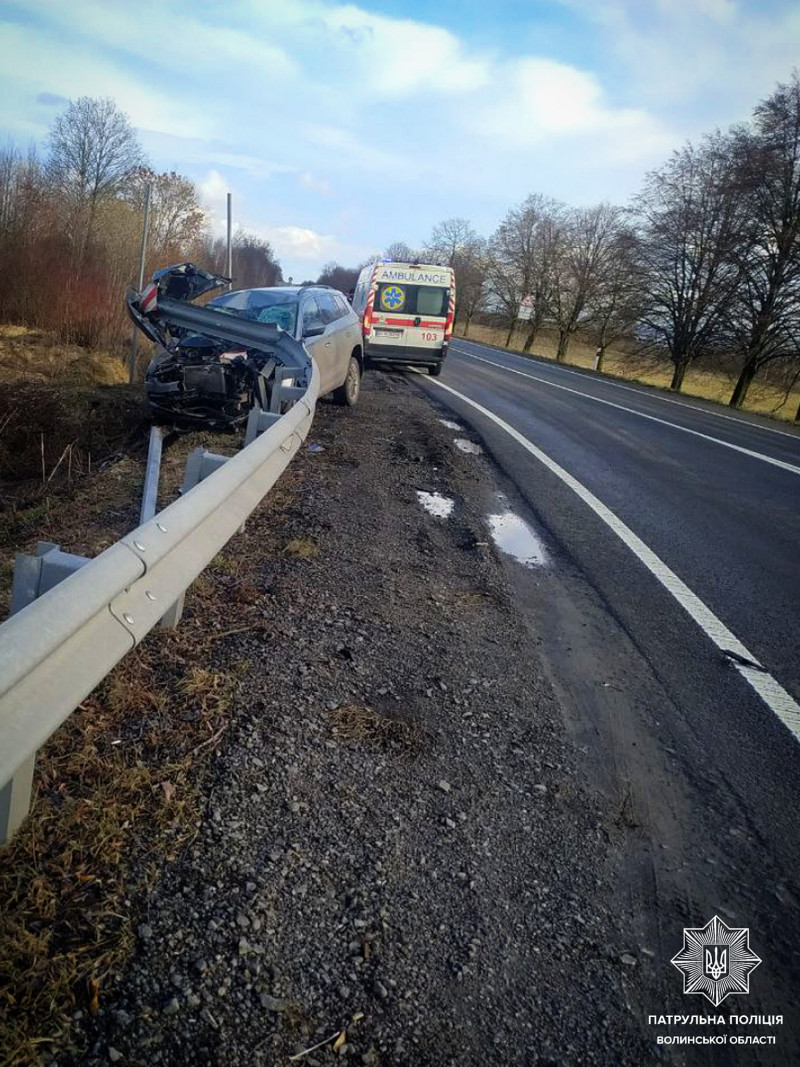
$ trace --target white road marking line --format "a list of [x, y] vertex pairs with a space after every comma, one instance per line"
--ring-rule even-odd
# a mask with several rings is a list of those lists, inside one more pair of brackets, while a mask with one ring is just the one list
[[471, 353], [463, 352], [468, 358], [485, 363], [496, 368], [531, 379], [541, 384], [577, 395], [588, 400], [606, 405], [683, 432], [723, 446], [788, 471], [800, 476], [800, 467], [706, 434], [636, 410], [609, 400], [591, 395], [520, 370], [515, 369]]
[[[796, 441], [800, 441], [800, 434], [781, 430], [749, 421], [743, 418], [694, 405], [669, 397], [663, 396], [660, 391], [649, 391], [612, 380], [607, 376], [588, 379], [602, 386], [607, 386], [631, 392], [644, 399], [649, 399], [672, 404], [699, 414], [712, 416], [736, 423], [739, 426], [784, 436]], [[587, 376], [579, 371], [553, 361], [552, 366], [548, 365], [548, 369], [556, 369], [561, 372], [578, 376], [586, 379]], [[456, 343], [451, 343], [451, 349], [464, 355], [473, 355], [467, 351], [458, 349], [455, 344], [465, 344], [485, 350], [487, 346], [460, 338]], [[506, 349], [499, 349], [503, 354], [531, 363], [536, 361]]]
[[509, 424], [485, 407], [437, 379], [430, 379], [431, 384], [452, 394], [479, 412], [502, 429], [574, 491], [622, 541], [676, 600], [720, 651], [740, 657], [745, 663], [730, 661], [764, 702], [790, 731], [796, 740], [800, 742], [800, 706], [788, 692], [759, 664], [757, 659], [687, 585], [614, 513], [588, 489], [555, 461]]

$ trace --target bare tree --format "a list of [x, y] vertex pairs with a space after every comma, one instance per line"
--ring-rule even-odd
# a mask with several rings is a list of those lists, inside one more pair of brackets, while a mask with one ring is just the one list
[[735, 350], [741, 355], [743, 362], [730, 402], [731, 407], [741, 408], [754, 377], [761, 369], [777, 360], [798, 360], [798, 332], [800, 318], [800, 75], [796, 70], [788, 84], [779, 84], [772, 95], [755, 108], [753, 127], [739, 127], [733, 134], [733, 161], [745, 196], [747, 238], [740, 257], [741, 279], [731, 313], [731, 327]]
[[603, 276], [608, 269], [621, 230], [622, 209], [606, 202], [589, 208], [575, 209], [567, 213], [553, 244], [552, 258], [553, 266], [552, 300], [555, 320], [559, 331], [556, 359], [561, 362], [567, 354], [571, 338], [587, 316], [589, 304], [596, 289], [601, 285]]
[[350, 268], [344, 267], [333, 260], [324, 265], [320, 274], [317, 279], [317, 283], [331, 286], [348, 295], [354, 290], [361, 268], [357, 266]]
[[[281, 267], [269, 242], [248, 231], [239, 228], [233, 236], [232, 243], [232, 274], [235, 288], [268, 287], [282, 284], [283, 280]], [[226, 241], [220, 237], [206, 243], [206, 248], [198, 248], [202, 258], [211, 269], [221, 274], [225, 274], [226, 264]]]
[[526, 225], [531, 228], [530, 260], [527, 273], [528, 281], [525, 301], [528, 318], [528, 328], [522, 351], [531, 352], [540, 331], [546, 320], [553, 313], [555, 305], [558, 257], [562, 243], [565, 208], [558, 202], [538, 194], [527, 198], [525, 205]]
[[456, 318], [465, 322], [465, 331], [469, 330], [469, 325], [483, 298], [487, 280], [487, 244], [484, 238], [480, 237], [466, 218], [455, 217], [443, 221], [435, 226], [421, 256], [425, 261], [453, 268], [456, 282]]
[[642, 311], [641, 289], [635, 254], [635, 243], [632, 235], [620, 218], [618, 231], [605, 252], [602, 264], [593, 282], [587, 299], [586, 312], [586, 333], [595, 345], [595, 370], [602, 371], [607, 348], [620, 339], [629, 335], [641, 317]]
[[81, 258], [84, 254], [92, 237], [99, 204], [121, 192], [132, 173], [142, 163], [142, 151], [136, 134], [128, 118], [111, 98], [99, 99], [83, 97], [69, 103], [66, 111], [54, 120], [48, 139], [49, 155], [47, 169], [50, 180], [71, 206], [77, 226], [72, 231], [77, 235]]
[[232, 250], [232, 260], [233, 274], [239, 287], [272, 286], [282, 283], [282, 272], [271, 245], [265, 240], [252, 233], [239, 229], [234, 236]]
[[445, 266], [454, 266], [457, 256], [462, 255], [480, 239], [467, 219], [455, 217], [443, 221], [434, 227], [430, 238], [426, 244], [422, 254], [427, 261]]
[[415, 251], [403, 241], [395, 241], [388, 246], [385, 253], [385, 257], [395, 262], [416, 262], [419, 258], [419, 253]]
[[702, 354], [725, 349], [725, 330], [741, 273], [735, 259], [742, 240], [743, 220], [742, 199], [731, 173], [728, 140], [718, 133], [705, 138], [700, 146], [689, 144], [674, 153], [667, 163], [649, 174], [635, 204], [639, 220], [638, 254], [641, 260], [645, 289], [642, 325], [654, 339], [664, 344], [675, 367], [670, 388], [679, 392], [688, 366]]
[[456, 279], [456, 318], [464, 324], [464, 336], [467, 336], [472, 319], [483, 303], [488, 283], [488, 249], [486, 240], [476, 236], [470, 243], [457, 251], [454, 256], [452, 264]]
[[0, 153], [0, 294], [0, 320], [41, 325], [41, 309], [47, 297], [48, 281], [58, 275], [61, 258], [60, 236], [55, 227], [55, 216], [44, 178], [42, 164], [33, 146], [25, 155], [9, 143]]
[[128, 202], [140, 213], [143, 209], [146, 186], [151, 188], [149, 230], [149, 244], [159, 262], [168, 260], [172, 261], [186, 255], [201, 235], [206, 224], [206, 215], [201, 205], [196, 187], [189, 179], [173, 171], [157, 173], [148, 167], [139, 167], [131, 175], [125, 186], [125, 195]]
[[502, 257], [494, 240], [491, 240], [487, 263], [487, 279], [485, 299], [486, 310], [498, 315], [507, 328], [505, 347], [509, 346], [513, 337], [524, 296], [524, 287], [515, 268]]
[[560, 230], [560, 221], [563, 210], [562, 204], [537, 194], [528, 197], [522, 204], [507, 213], [490, 242], [491, 259], [490, 268], [491, 288], [503, 316], [508, 322], [506, 345], [510, 344], [521, 311], [525, 306], [528, 314], [528, 326], [524, 347], [525, 352], [531, 350], [537, 334], [551, 309], [553, 258]]

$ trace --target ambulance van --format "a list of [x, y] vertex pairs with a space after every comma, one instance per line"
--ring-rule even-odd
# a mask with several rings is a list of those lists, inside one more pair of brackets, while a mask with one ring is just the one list
[[365, 358], [368, 364], [391, 363], [424, 367], [432, 377], [440, 374], [452, 333], [455, 313], [455, 281], [453, 268], [413, 263], [380, 262], [367, 265], [361, 272], [353, 295], [352, 305], [361, 322]]

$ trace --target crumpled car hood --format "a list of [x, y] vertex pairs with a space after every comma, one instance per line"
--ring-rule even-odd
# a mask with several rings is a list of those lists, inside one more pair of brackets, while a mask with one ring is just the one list
[[169, 327], [168, 311], [169, 305], [163, 306], [164, 301], [175, 302], [190, 301], [203, 294], [227, 285], [230, 279], [202, 269], [189, 261], [156, 271], [141, 293], [131, 289], [126, 293], [126, 304], [128, 312], [134, 323], [152, 342], [168, 347], [168, 338], [166, 332]]

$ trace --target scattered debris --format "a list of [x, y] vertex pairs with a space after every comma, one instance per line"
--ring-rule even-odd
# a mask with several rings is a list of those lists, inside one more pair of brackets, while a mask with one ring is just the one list
[[455, 447], [460, 451], [467, 454], [479, 455], [483, 453], [482, 447], [476, 443], [464, 438], [455, 438], [454, 443]]
[[454, 500], [436, 492], [431, 493], [417, 490], [417, 497], [420, 503], [428, 513], [437, 518], [448, 518], [451, 514], [454, 507]]
[[345, 1036], [344, 1031], [337, 1031], [329, 1037], [314, 1045], [294, 1055], [289, 1057], [289, 1062], [295, 1062], [304, 1058], [313, 1052]]

